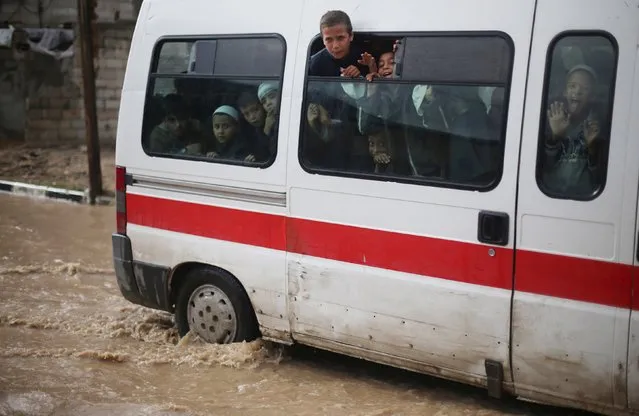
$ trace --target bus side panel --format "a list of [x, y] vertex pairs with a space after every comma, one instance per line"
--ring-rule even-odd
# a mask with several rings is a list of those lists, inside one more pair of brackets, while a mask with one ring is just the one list
[[[632, 252], [637, 192], [636, 130], [628, 134], [628, 121], [636, 117], [630, 112], [631, 94], [627, 86], [632, 85], [639, 26], [639, 1], [569, 0], [560, 3], [550, 0], [539, 0], [537, 6], [526, 98], [519, 178], [515, 281], [512, 324], [512, 363], [516, 394], [530, 399], [597, 410], [607, 407], [625, 408], [627, 404], [626, 385], [627, 344], [632, 284]], [[579, 197], [542, 190], [547, 176], [536, 176], [538, 152], [550, 152], [544, 141], [539, 145], [540, 132], [546, 132], [548, 107], [562, 96], [574, 97], [568, 93], [568, 70], [579, 64], [587, 64], [597, 73], [590, 99], [602, 97], [601, 132], [610, 143], [606, 179], [601, 193]]]
[[[139, 17], [128, 62], [119, 117], [116, 152], [116, 164], [125, 167], [131, 183], [127, 186], [128, 235], [133, 249], [133, 260], [174, 268], [184, 263], [194, 262], [217, 266], [233, 274], [245, 288], [256, 312], [263, 334], [286, 341], [289, 332], [286, 314], [286, 254], [284, 226], [288, 208], [285, 188], [288, 133], [287, 128], [279, 128], [276, 159], [270, 166], [262, 168], [233, 165], [207, 160], [189, 160], [178, 155], [167, 157], [150, 153], [142, 147], [142, 138], [148, 87], [158, 76], [149, 74], [158, 42], [165, 41], [186, 44], [184, 39], [239, 38], [255, 43], [264, 37], [279, 38], [284, 57], [281, 80], [280, 121], [282, 125], [289, 119], [299, 22], [294, 17], [301, 13], [302, 3], [277, 0], [266, 3], [254, 3], [250, 13], [233, 2], [214, 4], [205, 0], [193, 0], [177, 6], [170, 2], [146, 2]], [[205, 127], [216, 107], [223, 104], [236, 105], [239, 96], [223, 96], [218, 94], [210, 100], [195, 100], [198, 110], [188, 116], [198, 119]], [[175, 80], [197, 80], [198, 75], [175, 69], [161, 73], [165, 85], [173, 82], [175, 91], [152, 91], [165, 97], [172, 92], [182, 94]], [[253, 56], [227, 56], [234, 51], [226, 49], [227, 62], [235, 60], [240, 65], [250, 65]], [[249, 81], [232, 73], [226, 76], [238, 85]], [[257, 72], [257, 78], [262, 79], [260, 68], [242, 68], [244, 74]], [[189, 91], [203, 99], [208, 91]], [[281, 10], [286, 10], [290, 19], [281, 19]], [[216, 83], [220, 77], [208, 78], [207, 82]], [[160, 51], [157, 60], [164, 59]], [[183, 63], [184, 55], [177, 61]]]
[[[631, 318], [630, 337], [628, 363], [628, 401], [630, 409], [639, 410], [639, 301], [639, 297], [635, 291], [634, 298], [634, 304]], [[636, 272], [635, 275], [635, 288], [639, 284]]]
[[[366, 350], [403, 358], [410, 363], [434, 364], [455, 375], [453, 379], [462, 379], [473, 384], [485, 386], [483, 359], [498, 359], [508, 353], [508, 310], [501, 307], [510, 301], [509, 291], [453, 282], [443, 279], [430, 279], [422, 276], [370, 267], [353, 265], [293, 254], [289, 258], [289, 294], [292, 300], [291, 308], [296, 334], [306, 334], [305, 340], [321, 344], [324, 339], [362, 349], [354, 355], [367, 359]], [[489, 298], [494, 301], [488, 303], [484, 301]]]
[[[376, 180], [310, 173], [302, 168], [298, 154], [300, 139], [291, 135], [287, 178], [290, 212], [287, 228], [289, 311], [295, 341], [479, 385], [486, 385], [485, 359], [501, 362], [506, 383], [511, 380], [508, 345], [513, 262], [514, 217], [517, 161], [527, 58], [525, 52], [531, 36], [534, 1], [514, 3], [506, 0], [474, 1], [456, 0], [434, 4], [411, 0], [391, 8], [383, 1], [375, 0], [365, 7], [357, 0], [306, 2], [301, 21], [300, 43], [297, 58], [300, 65], [307, 59], [308, 48], [318, 31], [317, 23], [326, 10], [341, 9], [350, 15], [356, 32], [409, 32], [418, 37], [463, 35], [472, 37], [502, 36], [512, 42], [512, 74], [508, 74], [508, 116], [504, 123], [505, 156], [499, 185], [487, 192], [462, 190], [450, 185], [435, 186], [398, 183], [391, 179]], [[478, 242], [478, 215], [483, 210], [508, 214], [508, 242], [503, 247]], [[306, 112], [302, 95], [294, 97], [290, 131], [297, 131], [305, 124]], [[307, 89], [305, 73], [296, 71], [295, 92]], [[313, 80], [322, 87], [322, 80]]]
[[[638, 199], [635, 213], [636, 223], [635, 241], [634, 258], [633, 289], [633, 304], [631, 316], [629, 340], [628, 371], [628, 403], [630, 408], [639, 411], [639, 197]], [[634, 163], [639, 165], [639, 150], [636, 149], [639, 147], [639, 117], [631, 117], [629, 120], [628, 134], [631, 139], [629, 143], [634, 146], [634, 149], [629, 149], [627, 157], [629, 163]], [[639, 114], [639, 48], [637, 48], [637, 53], [635, 61], [635, 73], [634, 78], [631, 114]], [[639, 175], [636, 168], [634, 172], [631, 170], [630, 174], [635, 173], [635, 178], [639, 179]], [[639, 46], [639, 35], [636, 42]]]
[[[127, 195], [127, 204], [129, 208], [128, 234], [132, 242], [133, 258], [137, 261], [173, 269], [180, 265], [192, 262], [216, 266], [230, 273], [240, 281], [253, 305], [262, 333], [286, 341], [289, 331], [288, 321], [284, 315], [286, 308], [286, 291], [283, 266], [285, 257], [284, 244], [284, 231], [285, 217], [264, 211], [257, 213], [256, 208], [246, 204], [239, 211], [235, 203], [232, 209], [226, 201], [202, 197], [200, 202], [169, 199], [164, 193], [132, 186]], [[248, 224], [257, 215], [263, 224], [262, 229], [253, 229], [245, 234], [240, 230], [233, 232], [231, 227], [217, 226], [218, 220]], [[177, 220], [171, 220], [170, 216], [181, 211], [186, 216]], [[188, 211], [198, 211], [199, 215], [189, 220]], [[226, 213], [227, 219], [219, 218], [219, 213]]]

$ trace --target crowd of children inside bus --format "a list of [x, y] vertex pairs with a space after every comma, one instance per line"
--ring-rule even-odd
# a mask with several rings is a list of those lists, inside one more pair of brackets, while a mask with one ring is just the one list
[[[302, 162], [307, 168], [428, 178], [464, 184], [489, 185], [498, 177], [502, 158], [505, 127], [504, 88], [413, 84], [385, 82], [394, 78], [396, 42], [384, 42], [373, 55], [353, 42], [353, 29], [348, 15], [341, 11], [329, 11], [321, 18], [320, 29], [324, 48], [310, 57], [306, 98], [306, 125], [302, 133], [301, 152]], [[274, 157], [277, 145], [279, 84], [269, 81], [252, 90], [243, 91], [236, 100], [214, 108], [206, 124], [192, 117], [182, 95], [170, 94], [163, 98], [163, 119], [150, 133], [147, 150], [152, 153], [175, 153], [252, 163], [265, 163]], [[559, 97], [549, 97], [541, 145], [543, 156], [540, 160], [545, 184], [559, 192], [592, 193], [598, 186], [599, 172], [606, 160], [602, 137], [605, 112], [596, 106], [593, 97], [597, 79], [595, 69], [581, 63], [568, 71]], [[354, 158], [353, 136], [368, 139], [367, 149]], [[354, 82], [325, 82], [313, 77], [349, 78]]]

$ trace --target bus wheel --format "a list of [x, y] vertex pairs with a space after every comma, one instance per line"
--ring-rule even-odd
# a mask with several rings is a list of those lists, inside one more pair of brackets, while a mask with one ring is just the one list
[[249, 299], [241, 285], [229, 273], [210, 267], [205, 267], [192, 270], [186, 276], [177, 296], [175, 317], [180, 337], [185, 336], [190, 330], [205, 341], [211, 343], [226, 344], [235, 342], [248, 341], [255, 339], [258, 333], [255, 315]]

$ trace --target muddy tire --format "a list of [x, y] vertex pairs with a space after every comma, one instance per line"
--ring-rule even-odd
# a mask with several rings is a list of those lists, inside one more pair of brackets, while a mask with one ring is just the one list
[[185, 277], [177, 295], [175, 317], [180, 338], [184, 336], [191, 330], [207, 342], [222, 344], [254, 340], [259, 334], [256, 317], [249, 299], [245, 291], [235, 278], [225, 271], [211, 267], [205, 267], [191, 270]]

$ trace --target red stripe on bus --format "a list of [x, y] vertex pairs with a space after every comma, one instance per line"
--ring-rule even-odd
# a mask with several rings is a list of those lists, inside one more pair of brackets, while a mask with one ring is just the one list
[[289, 252], [408, 273], [510, 290], [512, 286], [512, 249], [494, 248], [495, 256], [489, 256], [489, 247], [476, 244], [383, 231], [293, 218], [287, 221], [287, 248]]
[[[633, 266], [617, 263], [521, 250], [517, 250], [515, 273], [516, 279], [515, 284], [516, 290], [536, 294], [623, 308], [632, 308], [632, 290]], [[638, 309], [636, 299], [634, 309]]]
[[[355, 264], [508, 290], [512, 290], [513, 250], [470, 243], [308, 220], [254, 212], [131, 194], [127, 194], [127, 217], [129, 223], [171, 231], [294, 253]], [[633, 266], [559, 255], [518, 250], [516, 265], [516, 289], [523, 292], [617, 307], [639, 309], [639, 295], [632, 299]], [[494, 256], [488, 254], [491, 248], [495, 251]]]
[[282, 251], [286, 249], [285, 217], [280, 216], [240, 210], [139, 195], [129, 193], [126, 198], [127, 214], [128, 223], [193, 235]]

